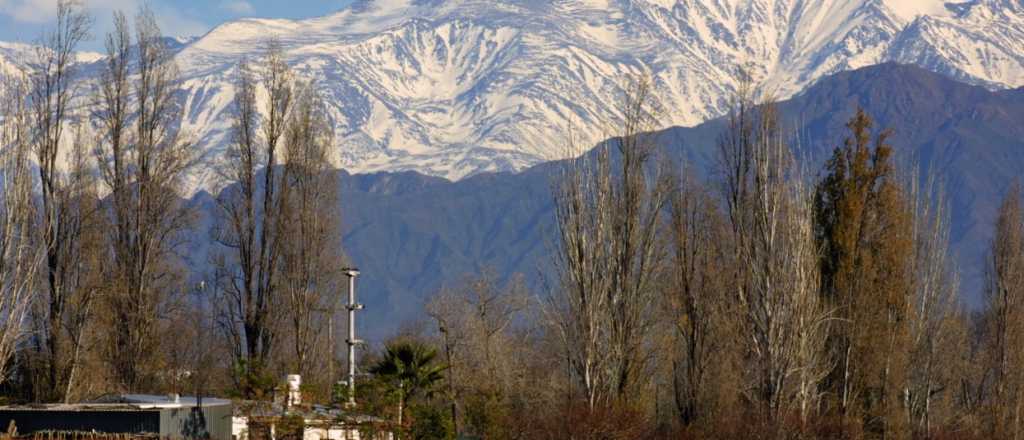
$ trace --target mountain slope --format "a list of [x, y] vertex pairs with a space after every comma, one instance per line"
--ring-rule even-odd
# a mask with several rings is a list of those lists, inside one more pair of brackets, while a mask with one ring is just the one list
[[[523, 273], [536, 293], [544, 293], [545, 276], [550, 283], [550, 258], [555, 232], [550, 187], [560, 162], [548, 162], [518, 173], [484, 173], [454, 182], [410, 172], [352, 175], [340, 171], [345, 249], [362, 270], [360, 296], [368, 304], [366, 324], [373, 336], [382, 336], [407, 318], [418, 316], [423, 300], [438, 288], [488, 267], [505, 276]], [[1008, 184], [1024, 169], [1024, 89], [994, 92], [909, 66], [886, 64], [829, 76], [781, 106], [786, 121], [801, 135], [808, 170], [814, 173], [846, 134], [844, 124], [860, 105], [876, 119], [879, 127], [894, 128], [893, 143], [904, 166], [919, 159], [924, 169], [934, 169], [946, 182], [953, 214], [953, 244], [964, 278], [965, 301], [978, 305], [984, 252], [989, 242], [995, 210]], [[672, 156], [685, 157], [696, 170], [714, 178], [715, 141], [725, 124], [718, 118], [692, 128], [675, 128], [662, 132], [661, 139]]]
[[722, 114], [741, 65], [765, 88], [785, 99], [825, 75], [887, 61], [915, 64], [990, 89], [1024, 86], [1024, 7], [1019, 0], [977, 0], [961, 3], [924, 0], [360, 0], [335, 14], [301, 21], [249, 19], [225, 23], [200, 38], [181, 42], [176, 57], [184, 75], [185, 127], [201, 142], [206, 160], [196, 171], [193, 189], [219, 186], [213, 167], [223, 150], [229, 124], [233, 69], [241, 57], [257, 57], [265, 39], [273, 35], [281, 41], [290, 63], [325, 95], [336, 134], [335, 163], [353, 172], [414, 170], [455, 180], [482, 171], [514, 170], [569, 155], [564, 146], [567, 127], [588, 127], [577, 134], [586, 145], [603, 137], [601, 128], [617, 117], [612, 104], [629, 74], [647, 74], [654, 80], [665, 109], [664, 126], [691, 126]]

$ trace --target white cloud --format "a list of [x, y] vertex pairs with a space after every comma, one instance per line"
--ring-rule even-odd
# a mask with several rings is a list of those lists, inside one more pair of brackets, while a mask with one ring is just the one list
[[155, 13], [158, 22], [164, 35], [173, 36], [200, 36], [209, 31], [212, 27], [211, 25], [186, 15], [170, 7], [160, 7], [154, 6]]
[[[55, 17], [58, 0], [0, 0], [0, 15], [6, 15], [19, 22], [35, 24], [48, 23]], [[134, 11], [141, 2], [137, 0], [90, 0], [82, 2], [86, 8], [95, 15], [102, 15], [114, 10]]]
[[230, 12], [241, 15], [244, 14], [251, 14], [254, 12], [254, 8], [250, 2], [243, 0], [229, 0], [221, 3], [221, 8]]
[[[211, 28], [209, 24], [188, 15], [174, 5], [172, 0], [149, 0], [148, 2], [153, 9], [163, 33], [170, 36], [191, 36], [202, 35]], [[58, 0], [0, 0], [0, 15], [7, 16], [19, 23], [48, 25], [54, 20]], [[118, 10], [122, 11], [131, 17], [147, 0], [87, 0], [82, 2], [96, 20], [91, 34], [98, 40], [112, 28], [112, 12]]]
[[15, 20], [20, 22], [33, 23], [43, 23], [48, 21], [55, 15], [57, 0], [4, 0], [0, 2], [0, 14], [9, 16]]

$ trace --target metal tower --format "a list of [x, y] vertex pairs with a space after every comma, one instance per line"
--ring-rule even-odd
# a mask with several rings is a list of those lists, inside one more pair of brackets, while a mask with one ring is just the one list
[[349, 282], [348, 301], [346, 308], [348, 311], [348, 337], [346, 340], [348, 347], [348, 376], [347, 380], [348, 390], [348, 399], [346, 406], [350, 408], [356, 406], [355, 397], [356, 359], [355, 346], [364, 344], [364, 341], [357, 339], [356, 335], [355, 316], [355, 311], [363, 309], [363, 305], [356, 302], [355, 291], [355, 279], [359, 274], [359, 270], [355, 268], [344, 268], [343, 271], [348, 278]]

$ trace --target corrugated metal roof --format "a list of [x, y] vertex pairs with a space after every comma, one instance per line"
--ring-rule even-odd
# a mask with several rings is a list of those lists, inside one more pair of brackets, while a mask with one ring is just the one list
[[113, 395], [102, 397], [91, 402], [70, 404], [31, 404], [0, 406], [0, 410], [39, 411], [137, 411], [158, 409], [195, 408], [200, 399], [202, 407], [223, 406], [232, 404], [231, 400], [206, 397], [199, 399], [195, 397], [180, 397], [176, 402], [169, 396], [137, 394], [125, 394], [123, 395]]

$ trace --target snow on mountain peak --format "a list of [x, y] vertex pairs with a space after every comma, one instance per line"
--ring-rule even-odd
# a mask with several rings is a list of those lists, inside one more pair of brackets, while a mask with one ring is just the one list
[[916, 18], [923, 15], [932, 16], [949, 16], [950, 12], [946, 5], [946, 0], [884, 0], [884, 4], [899, 17], [906, 21], [911, 21]]
[[[739, 66], [752, 66], [755, 77], [782, 99], [798, 92], [824, 75], [887, 61], [911, 63], [991, 88], [1024, 86], [1024, 9], [1014, 0], [975, 0], [965, 3], [947, 3], [937, 0], [359, 0], [332, 15], [302, 20], [247, 19], [226, 23], [197, 39], [184, 42], [176, 56], [185, 78], [186, 99], [183, 126], [202, 141], [210, 166], [197, 168], [195, 186], [217, 186], [213, 165], [221, 156], [229, 128], [233, 68], [241, 57], [257, 58], [268, 36], [279, 39], [290, 62], [301, 75], [314, 82], [327, 101], [329, 117], [336, 127], [335, 162], [353, 172], [414, 170], [455, 180], [481, 171], [512, 170], [565, 156], [566, 127], [602, 127], [616, 121], [609, 108], [626, 76], [639, 73], [650, 75], [668, 112], [663, 125], [693, 125], [723, 113]], [[596, 142], [605, 132], [597, 128], [574, 134], [583, 142]]]

